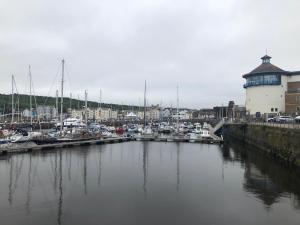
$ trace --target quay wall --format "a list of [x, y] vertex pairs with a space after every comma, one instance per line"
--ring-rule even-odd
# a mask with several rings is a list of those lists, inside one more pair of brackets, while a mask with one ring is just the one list
[[243, 142], [248, 145], [251, 145], [273, 157], [281, 160], [287, 163], [295, 166], [300, 167], [300, 129], [286, 128], [266, 126], [262, 125], [250, 124], [244, 123], [246, 124], [225, 124], [223, 128], [223, 133], [225, 140], [235, 139]]

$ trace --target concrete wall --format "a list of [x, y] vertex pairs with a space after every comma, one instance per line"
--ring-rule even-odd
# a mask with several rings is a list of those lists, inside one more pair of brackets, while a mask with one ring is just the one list
[[225, 139], [232, 138], [237, 139], [246, 143], [254, 146], [270, 155], [282, 160], [290, 164], [300, 167], [300, 129], [292, 129], [273, 127], [257, 125], [241, 124], [226, 124], [223, 131]]

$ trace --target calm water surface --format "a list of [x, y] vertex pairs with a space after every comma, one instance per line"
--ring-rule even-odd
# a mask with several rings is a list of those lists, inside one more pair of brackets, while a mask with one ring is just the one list
[[0, 224], [6, 225], [19, 224], [25, 225], [68, 224], [76, 225], [91, 224], [120, 224], [124, 225], [161, 224], [232, 224], [300, 224], [300, 176], [257, 154], [251, 153], [239, 145], [223, 147], [212, 145], [185, 143], [155, 143], [130, 142], [125, 143], [97, 146], [84, 147], [54, 151], [8, 156], [0, 159]]

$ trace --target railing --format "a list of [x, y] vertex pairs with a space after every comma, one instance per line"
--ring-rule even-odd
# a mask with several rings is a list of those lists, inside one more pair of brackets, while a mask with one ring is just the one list
[[255, 125], [265, 126], [274, 127], [284, 128], [293, 129], [300, 129], [300, 123], [283, 123], [267, 122], [250, 122], [250, 124]]
[[300, 129], [300, 123], [293, 122], [289, 123], [277, 122], [272, 122], [254, 121], [226, 121], [226, 124], [245, 124], [261, 126], [276, 127], [280, 128], [295, 129]]

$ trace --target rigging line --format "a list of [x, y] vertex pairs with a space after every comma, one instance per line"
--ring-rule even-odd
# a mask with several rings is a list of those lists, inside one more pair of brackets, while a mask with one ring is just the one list
[[[37, 111], [37, 104], [36, 97], [35, 93], [34, 84], [32, 81], [32, 91], [34, 98], [34, 100], [36, 108], [36, 113]], [[41, 126], [40, 119], [37, 113], [37, 119], [40, 126], [40, 130], [41, 130]]]
[[60, 68], [61, 64], [59, 64], [57, 70], [56, 74], [51, 84], [50, 88], [48, 92], [45, 100], [43, 104], [43, 106], [45, 106], [48, 100], [48, 98], [57, 79], [59, 72], [60, 72]]
[[[17, 98], [14, 104], [14, 108], [16, 109], [19, 103], [20, 97], [20, 96], [17, 86], [14, 76], [13, 78], [13, 82], [16, 92]], [[18, 115], [19, 117], [20, 113], [18, 109]], [[12, 94], [14, 94], [13, 92]], [[19, 109], [19, 107], [17, 108]]]
[[13, 81], [16, 92], [16, 94], [19, 94], [18, 89], [16, 83], [15, 78], [13, 78]]
[[67, 63], [65, 63], [65, 72], [67, 80], [67, 82], [66, 82], [69, 88], [69, 92], [71, 92], [72, 89], [71, 88], [72, 85], [71, 80], [69, 74]]

